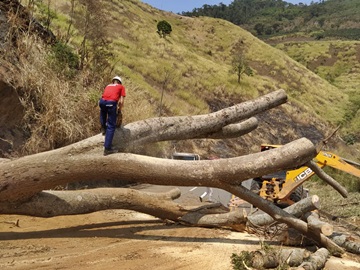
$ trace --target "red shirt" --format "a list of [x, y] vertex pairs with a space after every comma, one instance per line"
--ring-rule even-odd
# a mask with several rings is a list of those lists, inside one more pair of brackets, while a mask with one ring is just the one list
[[124, 97], [126, 96], [125, 87], [121, 84], [110, 84], [105, 87], [102, 97], [103, 100], [110, 101], [114, 101], [118, 102], [118, 101], [122, 95]]

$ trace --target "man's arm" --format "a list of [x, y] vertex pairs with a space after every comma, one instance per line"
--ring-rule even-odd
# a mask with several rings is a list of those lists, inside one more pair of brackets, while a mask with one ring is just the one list
[[124, 98], [126, 97], [122, 96], [121, 96], [118, 102], [118, 111], [121, 111], [123, 107], [124, 103]]

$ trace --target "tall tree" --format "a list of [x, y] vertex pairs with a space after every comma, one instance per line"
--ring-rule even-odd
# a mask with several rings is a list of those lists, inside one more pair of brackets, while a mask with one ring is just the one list
[[100, 0], [78, 0], [78, 5], [76, 10], [75, 19], [76, 17], [75, 25], [80, 32], [82, 39], [79, 50], [80, 54], [80, 69], [84, 69], [86, 67], [91, 68], [92, 78], [96, 80], [96, 79], [105, 69], [110, 67], [109, 59], [112, 55], [110, 52], [110, 42], [107, 38], [107, 24], [108, 26], [107, 16], [104, 16], [105, 12], [104, 5], [106, 1]]

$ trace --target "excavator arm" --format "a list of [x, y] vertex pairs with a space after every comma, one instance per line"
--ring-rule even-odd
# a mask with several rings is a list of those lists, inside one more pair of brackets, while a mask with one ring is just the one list
[[[292, 193], [300, 187], [303, 183], [309, 179], [315, 174], [312, 169], [306, 166], [296, 169], [287, 171], [285, 179], [275, 177], [270, 180], [270, 179], [263, 178], [263, 182], [262, 187], [260, 191], [260, 196], [270, 200], [289, 204], [294, 203], [289, 198]], [[313, 159], [320, 168], [327, 166], [340, 170], [353, 175], [360, 178], [360, 168], [360, 164], [340, 157], [333, 153], [325, 151], [320, 151], [317, 156]], [[263, 144], [261, 147], [261, 151], [268, 150], [274, 148], [281, 147], [281, 145], [269, 145]], [[354, 166], [358, 166], [358, 168]]]
[[[301, 185], [315, 174], [309, 167], [305, 166], [295, 170], [288, 171], [287, 174], [286, 180], [281, 190], [278, 194], [278, 199], [283, 200], [289, 196], [297, 187]], [[335, 154], [330, 152], [320, 151], [318, 155], [313, 159], [320, 168], [327, 166], [346, 172], [360, 178], [360, 169], [353, 166], [348, 162], [344, 159]], [[357, 162], [350, 162], [356, 166]]]
[[338, 156], [338, 155], [328, 152], [321, 151], [314, 159], [320, 167], [329, 166], [353, 175], [360, 178], [360, 169], [359, 169], [355, 167], [350, 164], [351, 163], [354, 165], [358, 164], [360, 167], [360, 164], [345, 159]]

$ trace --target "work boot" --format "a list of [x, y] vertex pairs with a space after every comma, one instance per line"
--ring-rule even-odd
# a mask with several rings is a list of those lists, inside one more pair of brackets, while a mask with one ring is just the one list
[[104, 156], [106, 156], [114, 153], [118, 153], [118, 150], [116, 149], [110, 148], [112, 149], [104, 149]]

